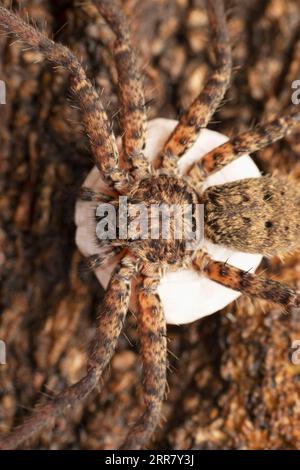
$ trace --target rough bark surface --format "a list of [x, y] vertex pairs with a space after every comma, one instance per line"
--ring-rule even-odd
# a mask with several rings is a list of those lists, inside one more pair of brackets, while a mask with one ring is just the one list
[[[36, 54], [0, 34], [0, 79], [6, 82], [8, 103], [0, 108], [0, 337], [7, 345], [7, 366], [0, 366], [0, 433], [6, 432], [24, 417], [37, 401], [77, 380], [83, 373], [87, 358], [86, 347], [93, 333], [97, 307], [103, 294], [92, 273], [84, 271], [82, 259], [75, 246], [73, 216], [76, 193], [92, 164], [86, 139], [81, 129], [79, 111], [71, 106], [67, 73], [52, 68]], [[300, 365], [293, 365], [290, 359], [292, 342], [300, 338], [300, 311], [283, 314], [281, 310], [266, 303], [243, 298], [224, 311], [187, 326], [168, 328], [171, 369], [168, 380], [170, 390], [164, 405], [162, 425], [157, 431], [151, 445], [158, 449], [261, 449], [300, 449]], [[298, 0], [244, 0], [237, 6], [228, 1], [230, 34], [234, 47], [234, 63], [236, 67], [228, 98], [209, 126], [231, 136], [273, 116], [290, 105], [292, 80], [300, 79], [300, 9]], [[133, 43], [138, 45], [143, 69], [149, 118], [157, 116], [174, 118], [190, 103], [200, 90], [212, 66], [204, 2], [200, 0], [123, 0], [125, 11], [130, 14]], [[134, 318], [130, 317], [105, 379], [105, 386], [100, 395], [96, 392], [83, 404], [64, 417], [57, 419], [54, 428], [46, 431], [27, 447], [53, 449], [115, 449], [125, 436], [127, 427], [142, 413], [140, 362], [137, 347], [137, 333]], [[97, 85], [104, 88], [104, 101], [118, 134], [118, 108], [115, 67], [111, 55], [113, 36], [93, 7], [78, 5], [77, 0], [23, 0], [12, 4], [23, 16], [27, 10], [29, 17], [49, 34], [70, 47], [85, 62], [89, 74]], [[255, 159], [262, 171], [299, 174], [300, 135], [295, 135], [255, 155]], [[299, 255], [284, 259], [265, 261], [266, 275], [300, 288]], [[11, 0], [2, 0], [1, 5], [10, 6]]]

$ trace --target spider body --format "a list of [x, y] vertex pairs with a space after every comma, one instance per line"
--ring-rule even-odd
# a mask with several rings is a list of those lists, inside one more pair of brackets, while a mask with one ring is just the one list
[[[69, 70], [72, 90], [82, 111], [82, 119], [96, 165], [100, 174], [115, 195], [106, 199], [118, 208], [118, 196], [127, 195], [132, 219], [138, 205], [144, 203], [152, 221], [151, 206], [164, 204], [168, 206], [177, 205], [185, 211], [186, 205], [191, 205], [193, 216], [197, 205], [205, 203], [206, 237], [214, 242], [253, 253], [259, 251], [268, 255], [284, 253], [299, 246], [299, 190], [292, 182], [274, 177], [254, 178], [221, 185], [202, 190], [205, 178], [245, 153], [251, 153], [282, 138], [299, 127], [299, 112], [295, 109], [257, 129], [246, 132], [204, 155], [202, 159], [192, 165], [184, 175], [179, 175], [178, 168], [179, 157], [191, 147], [218, 107], [229, 85], [232, 65], [230, 41], [227, 29], [223, 0], [206, 0], [209, 20], [214, 39], [216, 66], [199, 96], [193, 102], [163, 146], [159, 156], [160, 169], [151, 167], [144, 154], [146, 119], [142, 85], [125, 18], [117, 4], [110, 0], [92, 0], [95, 5], [114, 31], [116, 38], [114, 52], [118, 72], [123, 129], [123, 158], [126, 162], [125, 168], [121, 166], [116, 140], [99, 95], [86, 75], [84, 68], [68, 48], [56, 43], [4, 7], [0, 6], [0, 28], [41, 53], [52, 63]], [[248, 295], [265, 299], [282, 305], [286, 308], [300, 307], [300, 293], [285, 285], [241, 270], [227, 263], [215, 261], [198, 245], [187, 251], [186, 240], [172, 238], [177, 217], [174, 211], [169, 237], [138, 239], [135, 228], [127, 239], [104, 240], [107, 252], [104, 257], [94, 256], [92, 262], [99, 266], [109, 256], [121, 251], [121, 258], [110, 280], [97, 320], [94, 337], [90, 348], [86, 376], [37, 409], [24, 423], [0, 441], [0, 448], [15, 448], [27, 439], [36, 435], [46, 426], [53, 424], [53, 419], [65, 410], [72, 408], [91, 393], [99, 384], [104, 370], [111, 358], [122, 330], [129, 304], [133, 279], [138, 278], [138, 311], [137, 316], [143, 372], [144, 413], [130, 429], [121, 448], [137, 449], [147, 444], [160, 419], [162, 403], [165, 394], [167, 361], [166, 324], [163, 309], [156, 289], [163, 272], [187, 265], [195, 272], [224, 286]], [[101, 196], [88, 189], [84, 193], [84, 200], [101, 201]], [[193, 230], [195, 217], [190, 217], [187, 224], [188, 234]]]
[[[200, 204], [200, 197], [190, 184], [177, 177], [162, 174], [153, 176], [144, 179], [135, 184], [128, 194], [128, 205], [129, 223], [138, 214], [144, 217], [146, 224], [145, 233], [141, 234], [139, 224], [134, 224], [134, 227], [129, 226], [128, 239], [125, 243], [120, 240], [115, 241], [126, 247], [144, 263], [154, 263], [162, 272], [169, 269], [185, 265], [191, 256], [187, 248], [188, 240], [185, 239], [183, 231], [184, 226], [187, 233], [188, 227], [192, 231], [196, 229], [195, 224], [197, 205]], [[145, 213], [141, 213], [141, 205]]]
[[[267, 176], [260, 178], [252, 178], [246, 179], [208, 188], [201, 194], [193, 189], [190, 184], [177, 177], [162, 174], [143, 179], [135, 185], [128, 195], [129, 204], [128, 209], [132, 216], [136, 215], [136, 209], [140, 204], [144, 205], [148, 212], [147, 217], [150, 227], [158, 235], [153, 240], [153, 235], [149, 238], [148, 227], [146, 240], [141, 240], [141, 232], [132, 233], [127, 243], [120, 241], [120, 246], [125, 246], [143, 263], [154, 263], [157, 269], [163, 272], [189, 266], [192, 261], [194, 251], [188, 250], [186, 239], [175, 239], [175, 226], [180, 216], [180, 225], [185, 223], [185, 207], [191, 207], [191, 216], [195, 218], [195, 209], [197, 205], [202, 203], [204, 207], [205, 222], [204, 229], [206, 239], [218, 245], [230, 247], [243, 252], [256, 253], [261, 253], [267, 256], [276, 255], [283, 255], [298, 248], [300, 225], [299, 219], [300, 207], [300, 189], [295, 181]], [[168, 211], [169, 235], [164, 241], [161, 231], [160, 219], [154, 219], [151, 210], [152, 206], [160, 208], [165, 206]], [[181, 209], [180, 213], [172, 210], [174, 206]], [[114, 242], [117, 247], [119, 242]]]

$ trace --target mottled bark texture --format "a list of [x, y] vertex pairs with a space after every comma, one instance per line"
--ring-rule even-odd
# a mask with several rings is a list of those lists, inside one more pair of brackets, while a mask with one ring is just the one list
[[[81, 257], [75, 248], [73, 215], [76, 192], [92, 164], [87, 141], [79, 124], [79, 111], [71, 106], [68, 97], [68, 73], [60, 69], [55, 72], [38, 54], [14, 44], [0, 35], [0, 77], [7, 85], [7, 104], [0, 107], [0, 254], [1, 298], [0, 338], [7, 342], [7, 366], [0, 366], [0, 431], [4, 433], [21, 421], [34, 404], [39, 393], [41, 401], [54, 391], [58, 392], [83, 375], [87, 358], [87, 346], [94, 333], [98, 304], [103, 295], [92, 274], [83, 269]], [[283, 316], [281, 309], [262, 301], [251, 301], [244, 297], [221, 313], [180, 328], [168, 328], [171, 367], [168, 375], [169, 395], [163, 406], [164, 419], [153, 440], [153, 448], [183, 449], [187, 448], [300, 449], [300, 367], [291, 363], [292, 342], [300, 337], [300, 316], [297, 310]], [[247, 130], [258, 122], [271, 120], [290, 105], [292, 81], [300, 78], [300, 17], [298, 0], [244, 0], [229, 18], [230, 38], [234, 45], [233, 54], [234, 72], [226, 106], [220, 108], [209, 127], [232, 136]], [[209, 34], [203, 0], [124, 0], [123, 5], [130, 16], [134, 44], [138, 45], [143, 68], [149, 119], [155, 116], [179, 117], [182, 110], [196, 98], [216, 63], [209, 52]], [[68, 419], [58, 418], [53, 430], [44, 432], [34, 444], [34, 448], [115, 448], [123, 441], [128, 429], [126, 423], [135, 421], [143, 411], [141, 377], [135, 322], [131, 316], [111, 365], [106, 374], [102, 393], [94, 392], [85, 404], [73, 409]], [[114, 123], [115, 133], [119, 133], [119, 108], [117, 100], [117, 75], [112, 56], [115, 37], [92, 6], [79, 7], [75, 1], [23, 0], [20, 13], [27, 11], [37, 24], [43, 25], [47, 34], [69, 46], [86, 64], [89, 75], [97, 86], [105, 88], [102, 99]], [[255, 158], [262, 171], [300, 174], [299, 160], [300, 138], [295, 135], [257, 153]], [[283, 263], [276, 259], [264, 262], [268, 277], [299, 288], [299, 256], [294, 256]], [[11, 0], [5, 0], [0, 3], [9, 7]]]

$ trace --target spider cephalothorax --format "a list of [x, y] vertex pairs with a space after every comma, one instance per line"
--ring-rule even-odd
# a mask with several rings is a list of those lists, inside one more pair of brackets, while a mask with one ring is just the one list
[[[82, 119], [99, 174], [113, 191], [112, 197], [96, 194], [89, 187], [82, 191], [82, 199], [100, 202], [102, 198], [120, 211], [119, 197], [127, 196], [129, 205], [129, 219], [133, 217], [137, 205], [144, 204], [148, 215], [152, 205], [176, 205], [183, 208], [187, 205], [192, 206], [192, 216], [189, 220], [188, 229], [193, 231], [197, 204], [205, 205], [205, 236], [214, 242], [252, 253], [258, 251], [266, 255], [283, 254], [299, 246], [299, 189], [291, 180], [268, 176], [215, 186], [203, 191], [203, 179], [244, 154], [256, 151], [282, 138], [299, 126], [299, 112], [295, 109], [265, 125], [244, 133], [204, 155], [201, 161], [194, 163], [183, 176], [179, 175], [177, 165], [180, 157], [191, 147], [218, 107], [229, 85], [232, 67], [230, 43], [227, 28], [223, 0], [206, 0], [209, 19], [213, 34], [216, 65], [203, 90], [183, 115], [161, 150], [158, 160], [159, 168], [152, 169], [144, 155], [146, 127], [146, 117], [143, 90], [125, 18], [118, 6], [112, 0], [92, 0], [116, 35], [114, 53], [118, 73], [123, 133], [123, 155], [126, 165], [121, 166], [115, 137], [98, 93], [87, 76], [82, 65], [69, 49], [51, 40], [10, 11], [0, 6], [0, 28], [41, 53], [52, 63], [69, 70], [72, 90], [82, 112]], [[227, 287], [248, 295], [262, 298], [282, 305], [286, 308], [300, 306], [300, 294], [285, 285], [213, 260], [197, 245], [187, 251], [186, 241], [167, 237], [139, 239], [135, 231], [126, 238], [107, 238], [98, 242], [107, 247], [107, 254], [121, 253], [121, 259], [110, 281], [103, 301], [90, 351], [86, 376], [36, 410], [25, 423], [0, 441], [0, 448], [15, 448], [26, 439], [35, 435], [46, 426], [52, 424], [53, 418], [86, 397], [99, 384], [103, 371], [115, 350], [128, 308], [133, 277], [138, 277], [138, 312], [137, 317], [144, 374], [143, 386], [145, 410], [142, 416], [130, 430], [122, 448], [136, 449], [146, 444], [159, 421], [166, 384], [167, 352], [165, 317], [156, 289], [162, 272], [187, 265], [196, 272]], [[99, 266], [104, 259], [95, 254], [92, 262]]]
[[[123, 206], [124, 197], [111, 202], [117, 208], [117, 219], [121, 220], [120, 211], [126, 211], [127, 215], [123, 229], [125, 229], [124, 239], [120, 236], [122, 228], [118, 227], [118, 239], [104, 240], [104, 246], [111, 242], [115, 247], [126, 247], [143, 262], [154, 263], [162, 271], [182, 266], [191, 258], [192, 252], [189, 246], [196, 234], [196, 230], [201, 231], [201, 227], [197, 227], [197, 211], [200, 204], [200, 197], [190, 184], [175, 176], [169, 176], [165, 174], [158, 174], [143, 179], [135, 183], [124, 194], [126, 198], [126, 207]], [[143, 219], [145, 226], [142, 231], [139, 222], [133, 223], [137, 216]]]

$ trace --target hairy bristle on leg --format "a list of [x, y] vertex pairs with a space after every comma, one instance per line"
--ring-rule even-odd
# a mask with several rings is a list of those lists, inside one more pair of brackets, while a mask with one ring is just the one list
[[112, 29], [116, 36], [114, 47], [114, 54], [118, 73], [119, 95], [121, 104], [122, 124], [124, 133], [123, 138], [123, 144], [125, 156], [136, 177], [144, 177], [150, 173], [149, 163], [143, 154], [143, 150], [146, 142], [146, 128], [147, 120], [144, 95], [142, 83], [142, 78], [137, 63], [137, 59], [131, 43], [129, 30], [126, 17], [118, 5], [110, 0], [93, 0], [93, 2]]
[[109, 284], [97, 321], [96, 332], [91, 345], [88, 364], [88, 370], [86, 376], [78, 382], [65, 390], [44, 405], [38, 406], [29, 418], [21, 425], [14, 430], [7, 436], [0, 439], [0, 449], [13, 449], [18, 447], [25, 441], [36, 436], [44, 429], [53, 424], [54, 419], [65, 411], [73, 407], [89, 395], [99, 382], [103, 372], [109, 361], [116, 347], [119, 336], [122, 330], [128, 308], [131, 289], [131, 279], [136, 269], [133, 264], [130, 258], [124, 257], [116, 270]]
[[144, 278], [143, 284], [139, 294], [139, 300], [140, 310], [138, 316], [138, 324], [140, 340], [140, 346], [142, 357], [144, 378], [143, 383], [144, 402], [146, 406], [146, 410], [141, 417], [129, 432], [121, 448], [122, 449], [132, 450], [141, 448], [150, 438], [159, 421], [161, 413], [161, 409], [166, 387], [167, 351], [166, 326], [162, 306], [156, 291], [158, 280], [151, 278]]
[[203, 273], [210, 279], [224, 286], [250, 296], [252, 297], [256, 297], [270, 301], [276, 304], [280, 304], [286, 308], [300, 308], [300, 293], [279, 282], [263, 278], [258, 275], [243, 271], [226, 263], [214, 261], [207, 258], [204, 267], [203, 264], [203, 255], [201, 254], [198, 258], [196, 255], [193, 266], [196, 270]]
[[219, 170], [230, 163], [234, 160], [243, 155], [255, 152], [285, 137], [297, 129], [300, 129], [300, 111], [296, 108], [289, 113], [277, 118], [264, 125], [261, 125], [253, 130], [246, 131], [237, 136], [203, 156], [199, 163], [194, 163], [188, 171], [187, 174], [194, 186], [200, 185], [205, 178], [211, 174]]
[[210, 25], [214, 36], [215, 44], [215, 52], [217, 64], [216, 68], [209, 78], [203, 90], [180, 119], [179, 123], [168, 139], [163, 148], [161, 156], [161, 166], [175, 171], [178, 160], [195, 141], [202, 128], [207, 126], [209, 121], [221, 102], [226, 92], [230, 82], [232, 66], [231, 50], [229, 37], [227, 29], [223, 0], [207, 0], [207, 7]]
[[123, 247], [113, 247], [115, 248], [108, 247], [108, 251], [105, 251], [102, 253], [91, 255], [86, 258], [85, 259], [85, 266], [87, 270], [93, 270], [97, 269], [101, 267], [107, 263], [110, 263], [112, 258], [118, 255], [123, 249]]
[[112, 201], [113, 197], [107, 194], [100, 192], [88, 187], [82, 186], [79, 191], [78, 197], [78, 201], [79, 200], [86, 202], [108, 202]]
[[0, 6], [0, 28], [40, 53], [53, 64], [58, 65], [64, 68], [70, 73], [72, 90], [81, 108], [83, 121], [86, 133], [88, 136], [95, 163], [108, 184], [113, 187], [120, 187], [127, 179], [127, 174], [118, 167], [118, 152], [114, 135], [101, 101], [99, 95], [86, 75], [82, 65], [68, 48], [51, 40], [35, 28], [24, 21], [19, 17], [4, 7]]

